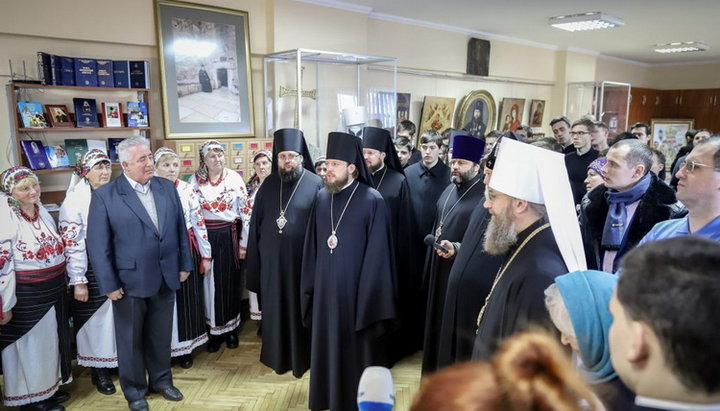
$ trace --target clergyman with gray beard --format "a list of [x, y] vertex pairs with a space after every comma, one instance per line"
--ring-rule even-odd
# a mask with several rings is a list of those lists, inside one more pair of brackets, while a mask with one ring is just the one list
[[[584, 256], [567, 173], [563, 155], [503, 137], [486, 191], [484, 206], [491, 216], [483, 243], [484, 250], [489, 254], [502, 255], [504, 260], [494, 279], [490, 292], [478, 315], [477, 322], [478, 327], [471, 359], [485, 361], [492, 355], [501, 341], [514, 333], [538, 326], [555, 332], [544, 305], [544, 291], [554, 280], [556, 276], [567, 273], [570, 267], [573, 271], [585, 268], [585, 263], [572, 258]], [[562, 241], [563, 237], [577, 239], [576, 243]], [[561, 254], [560, 247], [567, 252]]]

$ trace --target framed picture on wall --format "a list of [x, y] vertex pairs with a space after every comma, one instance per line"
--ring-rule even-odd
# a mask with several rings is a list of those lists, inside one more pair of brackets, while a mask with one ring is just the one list
[[545, 100], [537, 100], [533, 99], [535, 100], [531, 100], [529, 123], [530, 127], [541, 127], [544, 114]]
[[452, 121], [456, 98], [436, 97], [427, 96], [424, 98], [420, 126], [416, 136], [420, 136], [424, 130], [434, 130], [441, 133], [446, 129], [452, 126]]
[[498, 120], [498, 129], [503, 132], [508, 131], [514, 131], [521, 125], [523, 116], [525, 99], [511, 98], [504, 98], [501, 103], [500, 114]]
[[396, 117], [396, 124], [398, 124], [402, 121], [409, 120], [410, 116], [411, 93], [396, 93], [397, 102], [396, 105], [397, 114]]
[[670, 172], [669, 168], [681, 147], [685, 146], [685, 133], [690, 129], [694, 129], [694, 119], [671, 119], [653, 118], [651, 121], [651, 129], [652, 133], [651, 146], [656, 148], [664, 154], [666, 158], [666, 170]]
[[156, 0], [156, 23], [159, 48], [165, 132], [167, 138], [239, 137], [254, 135], [254, 120], [250, 62], [248, 12], [167, 0]]
[[471, 135], [477, 137], [483, 137], [489, 131], [494, 129], [496, 112], [496, 108], [494, 100], [491, 94], [485, 90], [475, 90], [465, 96], [456, 116], [455, 123], [455, 128], [464, 130]]

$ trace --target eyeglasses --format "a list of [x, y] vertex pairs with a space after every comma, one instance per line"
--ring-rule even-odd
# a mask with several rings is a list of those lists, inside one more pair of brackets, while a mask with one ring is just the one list
[[294, 154], [280, 154], [282, 155], [278, 155], [278, 159], [282, 161], [287, 162], [294, 161], [300, 155]]
[[684, 162], [682, 166], [681, 165], [680, 170], [685, 171], [688, 173], [692, 174], [700, 167], [704, 167], [713, 168], [713, 171], [720, 171], [713, 166], [711, 165], [707, 165], [693, 160], [689, 160]]
[[586, 131], [571, 131], [569, 134], [572, 136], [582, 136], [586, 135], [591, 134], [590, 132]]

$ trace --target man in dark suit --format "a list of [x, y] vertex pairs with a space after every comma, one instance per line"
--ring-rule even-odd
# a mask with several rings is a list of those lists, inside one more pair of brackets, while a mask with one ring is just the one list
[[609, 305], [613, 320], [608, 336], [612, 364], [616, 372], [626, 385], [637, 394], [634, 410], [720, 410], [720, 329], [717, 325], [717, 315], [720, 310], [720, 288], [717, 275], [720, 264], [720, 243], [694, 235], [649, 242], [629, 252], [622, 262], [620, 279]]
[[123, 140], [117, 148], [124, 174], [93, 193], [89, 211], [87, 240], [89, 257], [100, 287], [100, 292], [112, 300], [116, 333], [120, 383], [131, 410], [148, 410], [148, 405], [145, 397], [148, 391], [147, 371], [150, 389], [160, 393], [166, 400], [179, 401], [184, 397], [172, 382], [170, 350], [175, 292], [188, 276], [192, 265], [182, 208], [176, 189], [169, 180], [153, 177], [154, 171], [153, 157], [148, 143], [142, 136]]

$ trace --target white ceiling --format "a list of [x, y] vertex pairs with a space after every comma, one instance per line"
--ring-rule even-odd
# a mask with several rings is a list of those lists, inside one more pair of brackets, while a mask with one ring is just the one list
[[[299, 0], [308, 2], [346, 8], [351, 7], [379, 18], [395, 20], [410, 19], [418, 22], [450, 27], [462, 31], [468, 31], [474, 37], [490, 39], [510, 39], [535, 43], [540, 46], [562, 49], [573, 48], [598, 53], [602, 55], [649, 64], [667, 64], [713, 62], [720, 62], [720, 0], [531, 0], [341, 0]], [[619, 28], [573, 33], [551, 27], [547, 24], [548, 18], [559, 15], [572, 14], [591, 11], [603, 11], [621, 18], [625, 21], [625, 25]], [[667, 43], [677, 41], [698, 41], [709, 45], [710, 49], [703, 52], [673, 54], [661, 54], [653, 51], [652, 46], [659, 43]]]

